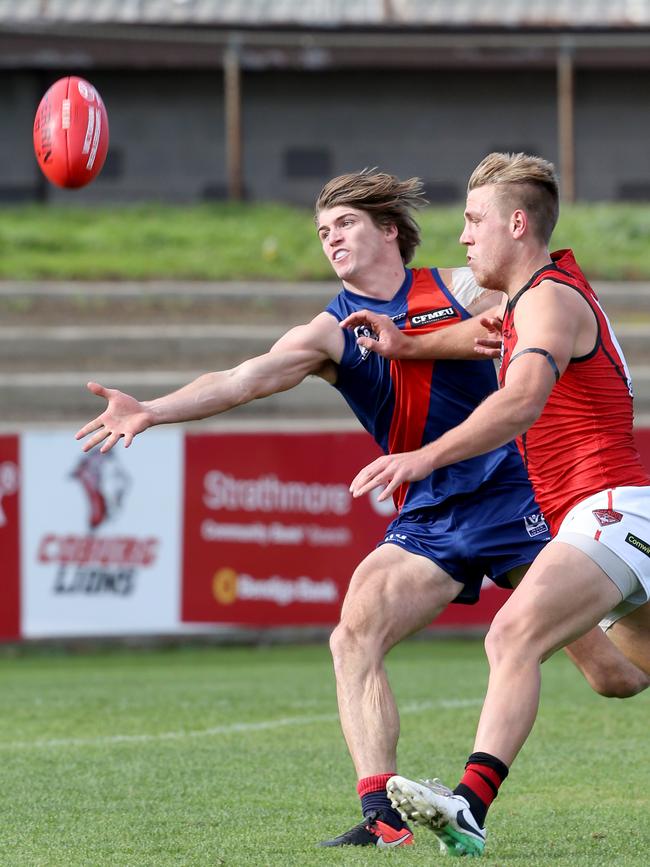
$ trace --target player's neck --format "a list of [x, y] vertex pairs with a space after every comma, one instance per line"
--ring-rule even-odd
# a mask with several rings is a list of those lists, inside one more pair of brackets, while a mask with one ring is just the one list
[[389, 300], [393, 298], [403, 284], [406, 274], [404, 266], [400, 259], [399, 264], [391, 265], [390, 267], [380, 266], [369, 269], [362, 274], [356, 274], [349, 280], [342, 281], [345, 288], [357, 294], [381, 300]]
[[510, 300], [529, 282], [535, 273], [553, 261], [547, 248], [537, 248], [524, 254], [512, 270], [508, 276], [507, 283], [507, 287], [504, 289]]

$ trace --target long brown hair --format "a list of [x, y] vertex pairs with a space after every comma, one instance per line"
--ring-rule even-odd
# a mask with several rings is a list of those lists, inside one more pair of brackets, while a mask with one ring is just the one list
[[382, 228], [395, 225], [397, 229], [400, 254], [405, 264], [410, 262], [421, 239], [419, 226], [411, 213], [427, 203], [421, 180], [415, 176], [403, 181], [394, 176], [372, 168], [339, 176], [331, 180], [323, 187], [316, 201], [315, 210], [316, 220], [320, 211], [342, 205], [346, 205], [368, 213], [376, 225]]

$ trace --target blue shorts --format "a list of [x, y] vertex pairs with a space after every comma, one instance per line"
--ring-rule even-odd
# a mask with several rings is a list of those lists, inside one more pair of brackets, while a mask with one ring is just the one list
[[393, 544], [430, 559], [454, 579], [465, 586], [453, 602], [473, 605], [478, 600], [483, 577], [487, 576], [500, 587], [511, 588], [505, 573], [516, 567], [531, 563], [552, 536], [528, 484], [495, 486], [493, 482], [472, 494], [449, 498], [443, 504], [402, 513], [388, 525], [385, 537], [378, 545]]

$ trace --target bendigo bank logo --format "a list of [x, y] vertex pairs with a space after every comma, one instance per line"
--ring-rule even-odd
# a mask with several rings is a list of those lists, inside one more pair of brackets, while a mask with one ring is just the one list
[[287, 578], [276, 575], [268, 577], [254, 577], [248, 574], [240, 573], [229, 567], [224, 567], [217, 570], [212, 579], [212, 594], [217, 604], [227, 606], [239, 601], [260, 601], [273, 603], [280, 606], [285, 606], [293, 603], [312, 604], [336, 604], [339, 600], [339, 588], [331, 578], [315, 579], [305, 576], [294, 578]]
[[130, 596], [135, 591], [137, 579], [142, 570], [156, 563], [160, 541], [157, 537], [137, 537], [133, 535], [100, 535], [99, 531], [122, 511], [131, 483], [130, 477], [120, 465], [116, 455], [94, 452], [81, 459], [68, 477], [80, 483], [87, 505], [88, 533], [47, 533], [41, 538], [36, 559], [43, 565], [55, 565], [57, 569], [53, 589], [54, 594]]

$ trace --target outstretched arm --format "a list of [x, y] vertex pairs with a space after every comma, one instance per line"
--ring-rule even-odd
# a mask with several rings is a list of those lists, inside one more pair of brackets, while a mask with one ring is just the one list
[[142, 402], [115, 389], [108, 389], [97, 383], [88, 383], [90, 392], [106, 399], [108, 405], [103, 413], [80, 429], [76, 435], [77, 440], [89, 436], [82, 446], [85, 452], [102, 443], [101, 452], [107, 452], [122, 438], [126, 448], [130, 445], [134, 437], [153, 425], [201, 419], [222, 413], [236, 406], [294, 387], [310, 374], [326, 375], [331, 363], [339, 361], [343, 346], [343, 337], [334, 318], [327, 314], [319, 314], [310, 324], [294, 328], [282, 337], [267, 354], [247, 360], [231, 370], [206, 373], [174, 392], [154, 400]]

